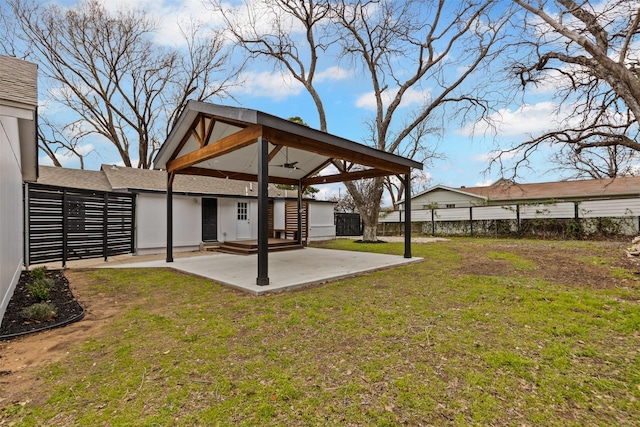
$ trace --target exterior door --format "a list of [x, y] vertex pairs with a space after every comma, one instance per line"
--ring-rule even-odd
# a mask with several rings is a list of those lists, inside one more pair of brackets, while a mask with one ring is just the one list
[[217, 241], [217, 199], [206, 199], [202, 198], [202, 239], [204, 242], [211, 241]]
[[248, 202], [237, 201], [237, 225], [236, 234], [238, 240], [245, 240], [251, 238], [250, 212], [249, 210], [250, 206]]

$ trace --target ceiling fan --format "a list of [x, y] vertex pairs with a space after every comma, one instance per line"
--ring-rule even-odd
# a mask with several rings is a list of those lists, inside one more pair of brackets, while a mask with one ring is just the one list
[[296, 161], [292, 162], [289, 161], [288, 152], [288, 147], [285, 147], [285, 162], [282, 164], [278, 165], [274, 165], [272, 166], [280, 167], [288, 169], [299, 169], [296, 165], [300, 162]]

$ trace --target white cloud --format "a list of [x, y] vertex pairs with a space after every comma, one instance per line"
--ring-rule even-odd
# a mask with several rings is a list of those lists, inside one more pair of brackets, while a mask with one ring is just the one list
[[341, 80], [355, 76], [354, 75], [354, 71], [345, 69], [339, 66], [333, 66], [316, 74], [315, 79], [318, 82], [329, 80], [335, 81], [336, 80]]
[[343, 184], [339, 183], [329, 184], [315, 186], [320, 191], [314, 196], [318, 200], [328, 200], [334, 198], [338, 198], [342, 195], [347, 191]]
[[[514, 110], [510, 109], [503, 109], [491, 115], [489, 118], [491, 122], [495, 123], [496, 129], [496, 134], [500, 137], [507, 137], [522, 136], [530, 134], [535, 134], [556, 128], [561, 121], [562, 113], [558, 114], [558, 105], [553, 102], [546, 101], [533, 104], [526, 104], [521, 106]], [[484, 134], [492, 131], [490, 125], [483, 121], [468, 125], [463, 128], [456, 131], [456, 134], [464, 136], [470, 136], [474, 134]]]
[[155, 42], [162, 45], [175, 46], [180, 46], [186, 43], [180, 27], [186, 28], [192, 24], [208, 27], [221, 24], [221, 20], [217, 14], [213, 14], [207, 7], [206, 3], [200, 0], [178, 0], [174, 1], [142, 0], [130, 1], [132, 0], [99, 0], [108, 12], [114, 13], [120, 10], [143, 10], [148, 18], [157, 25], [157, 31], [153, 37]]
[[514, 151], [502, 153], [498, 151], [494, 151], [486, 153], [483, 153], [472, 156], [471, 160], [478, 162], [488, 162], [495, 158], [500, 154], [503, 160], [510, 160], [521, 156], [520, 152], [514, 150]]
[[244, 94], [256, 97], [267, 97], [272, 99], [278, 101], [300, 94], [303, 89], [303, 85], [289, 75], [281, 72], [258, 72], [248, 71], [239, 76], [239, 81], [241, 82], [236, 90], [239, 94]]
[[321, 176], [325, 176], [334, 175], [339, 173], [338, 169], [332, 164], [329, 165], [320, 171], [319, 175]]
[[[431, 91], [429, 89], [423, 90], [410, 89], [405, 92], [400, 107], [406, 107], [415, 104], [422, 104], [428, 101], [430, 98]], [[355, 103], [357, 107], [370, 110], [376, 110], [376, 100], [374, 91], [371, 91], [359, 96]], [[392, 88], [384, 91], [382, 95], [383, 105], [388, 106], [394, 98], [398, 92], [399, 88]]]
[[[56, 157], [60, 163], [64, 167], [79, 167], [79, 161], [77, 156], [70, 151], [66, 150], [59, 150], [56, 153]], [[76, 147], [76, 151], [81, 155], [86, 156], [93, 152], [95, 148], [92, 144], [88, 143], [89, 144], [80, 145]], [[39, 164], [47, 166], [53, 166], [53, 162], [47, 155], [39, 157]]]
[[494, 181], [491, 179], [485, 179], [485, 180], [477, 182], [476, 182], [474, 186], [477, 187], [483, 187], [492, 185]]

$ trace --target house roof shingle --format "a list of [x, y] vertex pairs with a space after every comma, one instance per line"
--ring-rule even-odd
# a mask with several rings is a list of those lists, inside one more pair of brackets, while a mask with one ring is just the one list
[[43, 184], [62, 187], [75, 188], [90, 190], [105, 191], [112, 191], [112, 188], [105, 174], [100, 171], [93, 171], [77, 169], [43, 166], [39, 166], [39, 174], [37, 182]]
[[[37, 182], [43, 184], [65, 187], [104, 191], [153, 191], [162, 192], [166, 191], [167, 181], [167, 175], [165, 171], [133, 168], [103, 164], [99, 171], [40, 166], [40, 176]], [[257, 184], [230, 179], [217, 178], [202, 176], [178, 175], [175, 179], [173, 190], [177, 193], [203, 194], [237, 196], [257, 196], [256, 190]], [[269, 184], [269, 197], [297, 197], [297, 190], [280, 190], [275, 185]]]
[[517, 200], [541, 200], [558, 199], [556, 200], [583, 198], [606, 198], [635, 197], [640, 196], [640, 177], [620, 177], [611, 179], [565, 181], [525, 184], [501, 184], [484, 187], [476, 187], [462, 188], [461, 191], [474, 194], [494, 201]]

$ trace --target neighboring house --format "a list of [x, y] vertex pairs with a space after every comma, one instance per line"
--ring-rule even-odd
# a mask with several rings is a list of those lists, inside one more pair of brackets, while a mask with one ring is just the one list
[[23, 182], [34, 181], [37, 177], [37, 148], [36, 133], [37, 111], [37, 65], [11, 57], [0, 56], [0, 225], [1, 229], [0, 234], [0, 320], [1, 320], [20, 276], [24, 260], [23, 233], [24, 229], [23, 192]]
[[[175, 251], [197, 250], [202, 242], [257, 239], [257, 206], [256, 183], [201, 176], [177, 175], [173, 188], [173, 246]], [[94, 171], [49, 167], [41, 167], [38, 184], [112, 192], [127, 192], [136, 194], [135, 213], [135, 254], [140, 255], [165, 252], [166, 248], [166, 198], [167, 176], [166, 171], [141, 169], [110, 165], [102, 165], [100, 171]], [[307, 224], [302, 230], [306, 241], [335, 239], [334, 202], [305, 200]], [[275, 185], [269, 185], [269, 222], [271, 230], [281, 230], [297, 228], [297, 191], [277, 189]]]
[[[519, 184], [506, 180], [501, 180], [490, 186], [453, 188], [440, 185], [434, 186], [412, 197], [410, 206], [415, 210], [458, 208], [465, 208], [475, 206], [487, 206], [523, 204], [536, 204], [621, 199], [630, 199], [640, 197], [640, 177], [622, 177], [613, 179], [564, 181], [543, 183]], [[403, 211], [404, 201], [400, 201], [399, 206]]]

